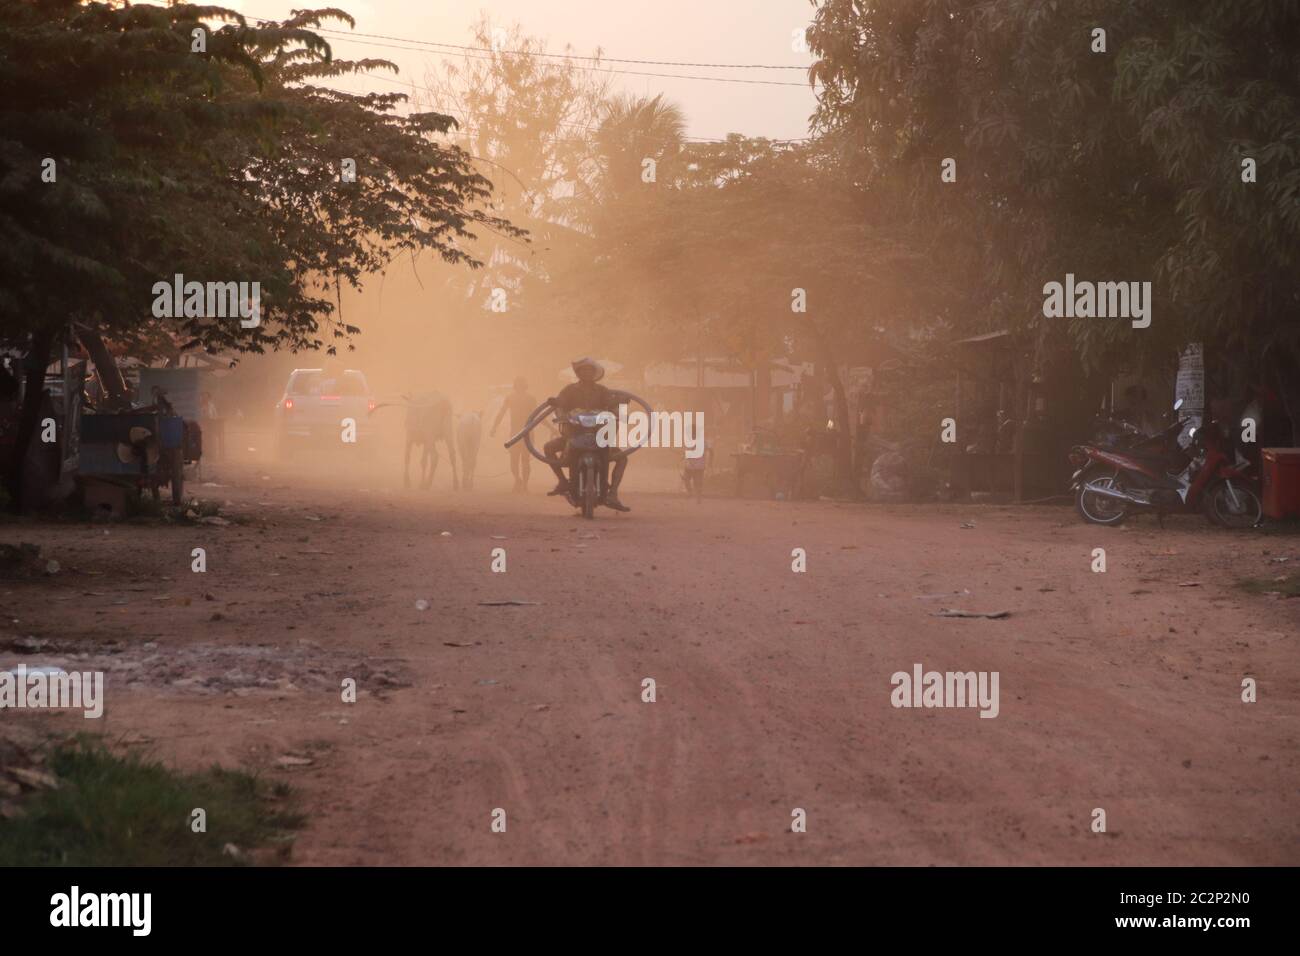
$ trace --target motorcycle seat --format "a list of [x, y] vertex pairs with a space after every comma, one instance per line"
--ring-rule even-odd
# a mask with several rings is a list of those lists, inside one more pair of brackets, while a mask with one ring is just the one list
[[1147, 463], [1158, 463], [1163, 462], [1172, 463], [1178, 458], [1166, 451], [1139, 449], [1109, 448], [1105, 450]]
[[1126, 454], [1130, 457], [1146, 462], [1153, 462], [1168, 461], [1172, 460], [1172, 456], [1164, 453], [1140, 452], [1131, 451]]

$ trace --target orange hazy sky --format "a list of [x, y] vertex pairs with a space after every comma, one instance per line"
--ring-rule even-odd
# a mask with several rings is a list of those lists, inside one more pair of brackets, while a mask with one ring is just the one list
[[[807, 68], [811, 54], [795, 50], [793, 34], [807, 26], [813, 10], [809, 0], [656, 0], [651, 4], [628, 0], [484, 0], [478, 3], [441, 0], [334, 0], [329, 4], [346, 10], [358, 20], [355, 32], [455, 44], [472, 44], [469, 28], [482, 11], [504, 27], [518, 21], [526, 34], [546, 40], [548, 51], [559, 52], [569, 43], [578, 54], [591, 54], [598, 46], [606, 57], [715, 63], [769, 64]], [[755, 85], [615, 74], [614, 89], [640, 94], [664, 94], [685, 111], [689, 137], [720, 137], [732, 132], [775, 138], [806, 137], [809, 117], [815, 104], [804, 70], [729, 70], [611, 63], [613, 69], [781, 81], [794, 86]], [[390, 48], [399, 44], [379, 39], [343, 39], [330, 35], [336, 56], [349, 58], [374, 57], [392, 60], [401, 68], [400, 79], [422, 85], [426, 66], [440, 62], [444, 53]], [[221, 4], [253, 17], [281, 18], [292, 9], [310, 6], [301, 0], [228, 0]], [[348, 87], [393, 92], [394, 83], [362, 79], [349, 82]], [[334, 24], [327, 29], [346, 31], [346, 25]]]

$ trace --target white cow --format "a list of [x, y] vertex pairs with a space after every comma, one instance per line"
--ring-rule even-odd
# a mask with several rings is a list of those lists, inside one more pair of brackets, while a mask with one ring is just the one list
[[420, 470], [420, 488], [430, 488], [438, 462], [437, 441], [443, 442], [450, 458], [453, 484], [453, 489], [458, 488], [458, 483], [452, 409], [449, 401], [439, 393], [434, 392], [411, 397], [403, 396], [406, 401], [404, 474], [404, 485], [409, 488], [409, 461], [414, 445], [421, 445]]

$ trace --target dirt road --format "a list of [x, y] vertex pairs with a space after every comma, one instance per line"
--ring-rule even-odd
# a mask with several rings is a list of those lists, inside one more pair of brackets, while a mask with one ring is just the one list
[[[1064, 508], [898, 507], [705, 499], [628, 491], [634, 513], [585, 523], [541, 492], [515, 497], [491, 480], [469, 495], [335, 484], [249, 465], [220, 468], [218, 486], [194, 487], [243, 524], [192, 527], [8, 524], [3, 539], [35, 541], [63, 566], [55, 576], [0, 583], [0, 667], [17, 662], [11, 639], [32, 636], [24, 662], [102, 667], [107, 673], [107, 715], [95, 723], [70, 714], [35, 718], [61, 730], [92, 729], [186, 767], [220, 762], [285, 777], [302, 792], [309, 819], [292, 857], [303, 864], [1074, 864], [1300, 864], [1300, 602], [1242, 593], [1236, 577], [1275, 575], [1300, 558], [1296, 538], [1217, 532], [1198, 520], [1093, 530]], [[999, 672], [999, 715], [985, 720], [972, 708], [893, 708], [891, 674], [924, 670]], [[1012, 613], [1002, 620], [935, 617], [942, 607]], [[1259, 702], [1242, 703], [1242, 678], [1257, 678]], [[358, 702], [341, 701], [343, 679], [357, 680]], [[792, 572], [792, 549], [806, 549], [807, 572]], [[1093, 808], [1105, 809], [1107, 833], [1092, 833]], [[190, 571], [196, 547], [206, 548], [207, 572]], [[1095, 547], [1106, 548], [1107, 572], [1091, 571]], [[493, 548], [505, 549], [506, 573], [491, 571]], [[795, 808], [806, 811], [806, 833], [790, 832]], [[506, 833], [491, 831], [495, 809], [505, 810]], [[655, 702], [642, 702], [644, 678], [655, 681]]]

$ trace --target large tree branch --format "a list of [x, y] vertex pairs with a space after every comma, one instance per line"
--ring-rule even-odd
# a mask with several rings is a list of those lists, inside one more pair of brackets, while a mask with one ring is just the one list
[[109, 405], [121, 407], [129, 404], [130, 398], [125, 381], [117, 365], [116, 360], [96, 330], [78, 327], [78, 338], [94, 363]]

